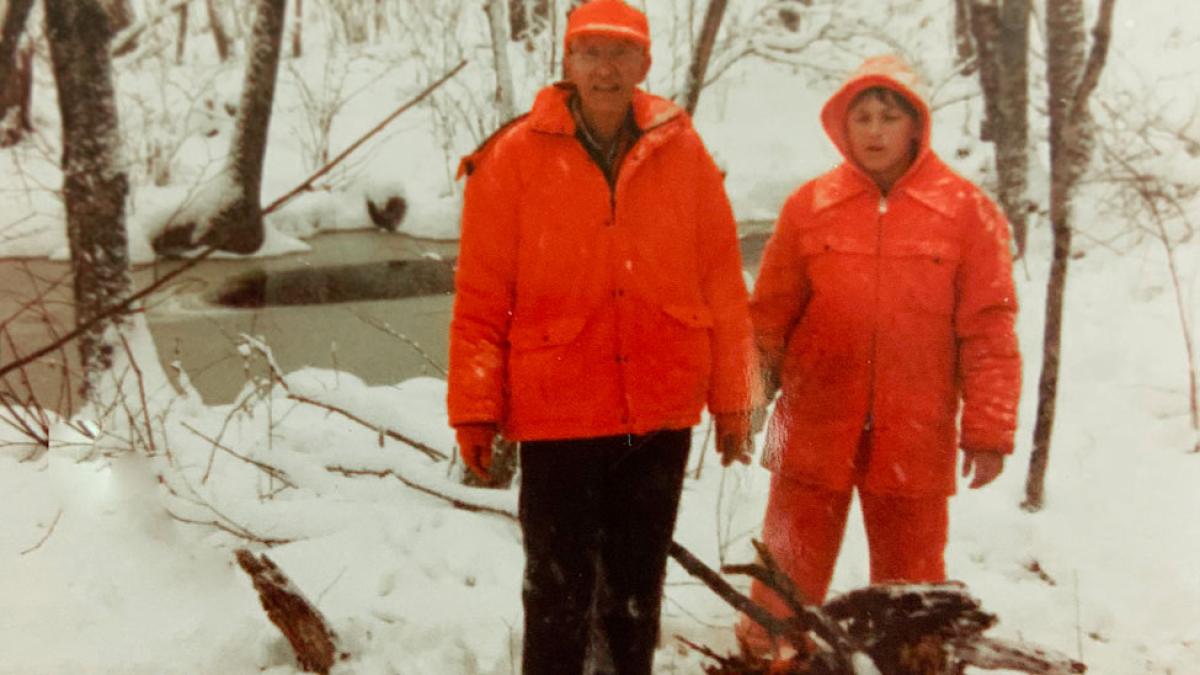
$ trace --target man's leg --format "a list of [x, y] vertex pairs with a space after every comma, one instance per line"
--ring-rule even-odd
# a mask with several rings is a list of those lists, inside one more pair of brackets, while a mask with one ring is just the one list
[[904, 497], [860, 493], [870, 552], [871, 583], [902, 582], [913, 583], [945, 581], [944, 551], [947, 543], [948, 529], [948, 497], [942, 496]]
[[582, 675], [589, 634], [588, 617], [594, 594], [598, 548], [597, 496], [602, 477], [601, 453], [588, 441], [528, 441], [521, 444], [521, 483], [519, 509], [526, 559], [523, 594], [525, 629], [522, 673], [526, 675]]
[[[832, 578], [843, 536], [852, 493], [832, 491], [816, 486], [791, 480], [779, 474], [773, 474], [771, 483], [762, 536], [769, 553], [802, 593], [804, 602], [819, 605], [823, 602]], [[740, 641], [755, 653], [767, 653], [776, 647], [769, 639], [764, 629], [746, 617], [742, 617], [736, 631]], [[758, 581], [751, 583], [750, 598], [776, 616], [785, 617], [792, 614], [783, 600]]]
[[690, 443], [690, 430], [668, 430], [642, 436], [618, 437], [619, 446], [611, 450], [600, 516], [604, 522], [601, 538], [601, 588], [598, 592], [596, 620], [607, 643], [613, 666], [620, 675], [650, 675], [658, 633], [662, 591], [668, 552], [674, 528]]

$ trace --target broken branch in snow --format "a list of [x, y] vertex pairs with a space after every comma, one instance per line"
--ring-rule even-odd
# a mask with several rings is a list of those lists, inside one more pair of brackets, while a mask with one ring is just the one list
[[245, 345], [260, 354], [263, 358], [270, 372], [272, 380], [284, 390], [290, 400], [318, 407], [334, 413], [394, 440], [401, 442], [423, 453], [435, 461], [439, 461], [449, 459], [446, 454], [432, 447], [384, 426], [373, 424], [349, 411], [335, 405], [299, 394], [294, 393], [289, 386], [280, 366], [276, 363], [269, 347], [258, 339], [245, 337]]
[[470, 502], [450, 496], [414, 482], [389, 469], [380, 470], [353, 469], [334, 465], [325, 468], [329, 471], [351, 477], [368, 475], [378, 477], [385, 477], [390, 476], [398, 480], [407, 486], [422, 493], [439, 498], [449, 503], [456, 508], [472, 512], [493, 514], [513, 518], [514, 514], [499, 508]]
[[342, 416], [365, 427], [375, 430], [388, 437], [405, 444], [423, 453], [432, 459], [439, 461], [448, 459], [446, 454], [428, 445], [412, 439], [389, 428], [372, 424], [348, 411], [328, 403], [320, 401], [288, 391], [288, 399], [324, 409]]
[[186, 422], [181, 422], [181, 426], [200, 438], [212, 444], [214, 448], [219, 449], [236, 458], [261, 470], [272, 478], [278, 480], [288, 487], [293, 488], [297, 487], [290, 479], [286, 473], [279, 468], [254, 460], [235, 451], [216, 440], [204, 434]]
[[270, 620], [280, 629], [291, 645], [301, 668], [307, 672], [328, 673], [337, 657], [336, 636], [328, 626], [323, 616], [277, 566], [264, 554], [256, 555], [245, 549], [237, 549], [235, 553], [238, 564], [250, 577]]

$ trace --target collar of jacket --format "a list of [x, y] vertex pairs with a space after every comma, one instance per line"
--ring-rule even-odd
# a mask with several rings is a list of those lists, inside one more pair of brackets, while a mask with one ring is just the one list
[[[947, 180], [953, 181], [954, 174], [950, 168], [942, 163], [933, 152], [928, 151], [921, 154], [906, 173], [893, 187], [889, 194], [889, 200], [903, 192], [933, 210], [948, 217], [954, 217], [957, 204], [956, 189], [943, 183]], [[818, 212], [835, 206], [865, 193], [881, 198], [880, 190], [871, 178], [852, 162], [846, 161], [817, 180], [814, 186], [813, 211]]]
[[[528, 118], [531, 128], [539, 132], [574, 136], [577, 128], [569, 107], [569, 102], [575, 87], [568, 82], [559, 82], [544, 88], [537, 94]], [[669, 100], [647, 93], [640, 89], [635, 89], [631, 105], [634, 122], [643, 135], [664, 127], [670, 128], [669, 123], [683, 116], [684, 110]]]
[[[575, 136], [576, 125], [568, 104], [575, 86], [567, 82], [559, 82], [539, 90], [531, 111], [506, 123], [490, 136], [475, 151], [461, 158], [455, 179], [470, 175], [478, 164], [484, 160], [497, 140], [520, 123], [525, 123], [536, 132]], [[636, 89], [632, 101], [633, 120], [641, 133], [640, 142], [653, 147], [659, 145], [686, 126], [687, 117], [683, 109], [669, 100]]]

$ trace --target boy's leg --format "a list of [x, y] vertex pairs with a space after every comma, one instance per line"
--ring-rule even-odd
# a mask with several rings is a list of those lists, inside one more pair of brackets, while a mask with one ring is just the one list
[[[818, 605], [823, 602], [833, 574], [845, 527], [851, 496], [850, 492], [838, 492], [788, 479], [776, 473], [772, 478], [763, 529], [763, 542], [782, 570], [787, 573], [803, 595], [805, 603]], [[738, 639], [755, 653], [766, 653], [775, 648], [762, 628], [743, 615], [737, 629]], [[791, 612], [783, 600], [761, 583], [754, 581], [751, 585], [751, 599], [778, 616], [790, 616]]]
[[871, 583], [904, 582], [909, 583], [945, 581], [944, 553], [948, 536], [948, 498], [940, 495], [912, 497], [860, 494], [870, 552]]

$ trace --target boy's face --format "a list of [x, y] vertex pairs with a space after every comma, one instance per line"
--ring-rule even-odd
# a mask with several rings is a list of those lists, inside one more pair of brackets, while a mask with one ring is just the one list
[[853, 160], [877, 181], [882, 176], [890, 183], [904, 174], [913, 158], [913, 149], [919, 133], [916, 121], [902, 109], [893, 104], [872, 96], [864, 96], [849, 109], [846, 122], [847, 136]]

